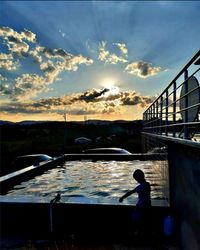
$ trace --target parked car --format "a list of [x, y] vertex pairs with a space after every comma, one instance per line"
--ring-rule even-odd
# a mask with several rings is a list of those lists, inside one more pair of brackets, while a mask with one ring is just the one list
[[94, 148], [92, 149], [88, 149], [83, 151], [83, 153], [88, 154], [131, 154], [130, 152], [124, 149], [120, 148]]
[[92, 140], [85, 137], [80, 137], [78, 138], [77, 138], [73, 141], [77, 144], [86, 144], [92, 142]]
[[19, 156], [13, 161], [11, 165], [13, 170], [17, 170], [33, 165], [37, 165], [41, 162], [49, 161], [54, 159], [50, 156], [45, 154], [33, 154], [31, 155], [27, 155]]

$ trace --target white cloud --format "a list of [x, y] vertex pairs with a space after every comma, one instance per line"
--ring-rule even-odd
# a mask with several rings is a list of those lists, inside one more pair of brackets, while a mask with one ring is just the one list
[[30, 50], [29, 51], [29, 55], [30, 55], [34, 58], [37, 63], [42, 63], [42, 56], [40, 55], [40, 51], [41, 52], [43, 47], [39, 46], [36, 46], [34, 49]]
[[[106, 42], [102, 41], [104, 42], [100, 43], [99, 48], [99, 54], [98, 59], [101, 61], [105, 61], [105, 63], [116, 64], [120, 62], [122, 63], [126, 63], [127, 61], [127, 59], [122, 56], [119, 56], [114, 53], [110, 54], [111, 53], [107, 50], [106, 49]], [[123, 48], [123, 45], [119, 44], [117, 44], [118, 47]], [[124, 48], [124, 52], [125, 50], [127, 48]], [[127, 54], [122, 53], [125, 55]]]
[[10, 95], [12, 99], [20, 100], [22, 98], [25, 100], [29, 99], [35, 96], [39, 92], [49, 91], [48, 90], [47, 84], [44, 77], [39, 76], [35, 74], [22, 74], [21, 76], [15, 79], [14, 86], [12, 87], [12, 91], [11, 95]]
[[7, 43], [7, 45], [10, 51], [15, 53], [20, 54], [27, 53], [29, 49], [29, 45], [25, 42], [24, 42], [20, 39], [17, 38], [13, 36], [8, 36], [10, 37], [6, 37], [5, 39]]
[[11, 54], [0, 53], [0, 68], [10, 71], [15, 71], [19, 65], [19, 62], [18, 61], [14, 61], [13, 55]]
[[116, 45], [125, 56], [128, 56], [128, 50], [125, 43], [115, 43], [112, 45]]
[[[19, 76], [15, 79], [11, 79], [10, 84], [1, 85], [1, 93], [13, 99], [19, 100], [21, 97], [25, 100], [33, 97], [37, 95], [38, 93], [49, 90], [49, 85], [59, 79], [58, 76], [61, 72], [66, 71], [77, 71], [80, 65], [91, 65], [93, 62], [93, 60], [82, 55], [73, 55], [61, 48], [49, 48], [36, 44], [36, 35], [32, 32], [28, 30], [24, 29], [21, 33], [15, 31], [11, 28], [7, 27], [0, 27], [0, 36], [3, 38], [4, 44], [8, 47], [10, 54], [0, 53], [0, 68], [11, 71], [15, 71], [19, 65], [19, 61], [25, 59], [20, 55], [25, 55], [27, 60], [31, 57], [35, 60], [33, 61], [38, 64], [42, 72], [42, 76], [37, 73], [28, 74], [28, 72]], [[31, 46], [31, 50], [28, 43], [33, 43]], [[19, 60], [15, 59], [18, 57]]]
[[37, 47], [36, 50], [31, 53], [37, 60], [40, 64], [40, 69], [44, 72], [46, 79], [48, 83], [52, 83], [53, 81], [58, 79], [58, 76], [61, 72], [66, 71], [77, 71], [80, 64], [89, 65], [93, 63], [93, 60], [85, 57], [82, 55], [77, 55], [77, 56], [70, 54], [64, 50], [62, 49], [51, 49], [43, 47]]
[[106, 61], [106, 63], [115, 64], [120, 63], [118, 62], [124, 63], [128, 62], [127, 61], [125, 58], [118, 56], [115, 54], [111, 54]]
[[24, 29], [23, 33], [22, 31], [21, 34], [22, 39], [24, 39], [30, 42], [35, 43], [36, 41], [36, 34], [35, 34], [32, 32], [28, 30]]
[[142, 78], [146, 78], [157, 74], [161, 71], [161, 67], [152, 67], [152, 65], [153, 64], [142, 61], [137, 61], [139, 62], [133, 62], [127, 65], [125, 69], [126, 72], [130, 74], [135, 75]]
[[8, 47], [11, 52], [19, 54], [27, 53], [29, 49], [29, 46], [26, 41], [33, 43], [37, 42], [36, 41], [36, 35], [32, 32], [28, 30], [24, 29], [24, 31], [20, 33], [19, 33], [15, 31], [11, 28], [7, 27], [0, 27], [0, 36], [2, 36]]
[[99, 55], [98, 59], [101, 61], [106, 61], [110, 54], [108, 50], [106, 50], [105, 46], [106, 48], [106, 42], [102, 41], [104, 42], [100, 43], [99, 48]]

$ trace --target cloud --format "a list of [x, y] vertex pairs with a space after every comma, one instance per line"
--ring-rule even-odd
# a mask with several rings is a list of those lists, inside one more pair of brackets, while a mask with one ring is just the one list
[[106, 42], [102, 41], [104, 42], [100, 43], [99, 48], [99, 54], [98, 59], [101, 61], [106, 61], [110, 54], [108, 50], [106, 50]]
[[6, 37], [5, 40], [7, 41], [7, 45], [10, 51], [18, 54], [22, 54], [27, 53], [29, 49], [29, 45], [21, 40], [13, 36], [8, 36], [10, 37]]
[[9, 84], [7, 88], [7, 95], [13, 100], [20, 100], [21, 98], [25, 100], [29, 99], [35, 96], [38, 92], [42, 92], [48, 91], [47, 85], [45, 80], [46, 79], [42, 77], [35, 74], [22, 74], [21, 76], [16, 78], [14, 82], [14, 84]]
[[64, 32], [60, 29], [59, 28], [59, 32], [63, 38], [65, 37], [66, 33]]
[[0, 74], [0, 96], [4, 96], [9, 95], [12, 93], [12, 89], [11, 91], [10, 86], [8, 82], [8, 79]]
[[[75, 56], [68, 53], [65, 50], [61, 49], [49, 49], [40, 47], [35, 53], [34, 56], [38, 59], [38, 63], [40, 63], [40, 68], [43, 72], [48, 83], [52, 83], [59, 78], [57, 78], [60, 73], [64, 71], [76, 71], [78, 70], [78, 66], [82, 64], [87, 65], [93, 64], [93, 60], [85, 57], [81, 55]], [[38, 55], [40, 51], [42, 55], [48, 58], [48, 60], [45, 60], [41, 58], [43, 57]], [[58, 59], [57, 62], [55, 59]], [[54, 59], [54, 60], [50, 60], [50, 59]]]
[[[120, 113], [121, 111], [125, 112], [126, 108], [129, 106], [136, 106], [144, 108], [156, 98], [154, 97], [143, 96], [138, 93], [134, 91], [121, 91], [119, 94], [107, 96], [109, 91], [107, 89], [103, 89], [99, 90], [92, 89], [82, 93], [75, 93], [58, 97], [54, 97], [44, 98], [40, 100], [34, 101], [27, 101], [21, 102], [17, 101], [13, 101], [8, 104], [1, 105], [0, 111], [3, 112], [31, 114], [44, 114], [48, 113], [55, 114], [62, 114], [66, 108], [68, 115], [84, 115], [113, 114]], [[36, 79], [35, 76], [24, 76], [24, 78], [18, 80], [18, 91], [23, 89], [24, 91], [20, 92], [22, 97], [28, 89], [28, 94], [30, 94], [29, 89], [29, 84], [31, 79], [38, 82], [43, 79]]]
[[111, 54], [107, 60], [106, 59], [106, 63], [115, 64], [120, 63], [118, 62], [124, 63], [128, 62], [127, 61], [125, 58], [117, 56], [116, 54]]
[[[9, 51], [9, 54], [4, 53], [0, 53], [0, 68], [10, 71], [16, 71], [20, 65], [20, 61], [25, 58], [21, 56], [26, 56], [26, 61], [33, 59], [36, 64], [38, 64], [41, 74], [37, 72], [29, 74], [29, 72], [18, 76], [17, 78], [11, 78], [9, 84], [7, 83], [3, 85], [1, 84], [1, 94], [6, 95], [13, 100], [19, 100], [20, 98], [27, 99], [34, 97], [39, 93], [45, 91], [49, 91], [49, 85], [53, 83], [58, 80], [58, 76], [61, 72], [66, 71], [77, 71], [80, 65], [91, 65], [93, 62], [93, 60], [82, 55], [73, 55], [61, 48], [49, 48], [41, 46], [36, 43], [36, 35], [32, 32], [26, 29], [24, 29], [21, 33], [15, 31], [11, 28], [7, 27], [0, 27], [0, 35], [3, 39], [4, 45], [6, 45]], [[33, 43], [32, 44], [30, 49], [29, 43]]]
[[27, 42], [35, 43], [36, 41], [36, 35], [32, 32], [28, 30], [24, 29], [24, 31], [20, 33], [19, 33], [15, 31], [11, 28], [7, 27], [0, 27], [0, 36], [1, 36], [8, 47], [9, 50], [13, 53], [21, 54], [21, 55], [28, 52], [29, 48], [29, 44], [28, 46]]
[[8, 27], [0, 27], [0, 36], [2, 36], [4, 38], [12, 37], [16, 39], [22, 41], [20, 40], [24, 40], [34, 43], [36, 42], [36, 34], [35, 34], [32, 32], [28, 30], [24, 29], [24, 31], [20, 33], [19, 33], [13, 30], [12, 28]]
[[116, 45], [125, 56], [128, 56], [128, 50], [125, 43], [115, 43], [112, 45]]
[[82, 64], [89, 65], [93, 63], [93, 60], [89, 58], [87, 58], [82, 55], [73, 55], [67, 52], [63, 49], [59, 48], [60, 49], [53, 49], [42, 47], [41, 46], [38, 50], [45, 56], [49, 59], [56, 59], [56, 58], [61, 60], [61, 62], [63, 62], [62, 66], [64, 70], [75, 71], [78, 69], [78, 65]]
[[125, 69], [126, 72], [130, 74], [135, 75], [142, 78], [146, 78], [157, 74], [161, 71], [161, 67], [154, 67], [150, 66], [153, 64], [142, 61], [137, 61], [139, 62], [134, 62], [127, 65]]
[[32, 32], [28, 30], [24, 29], [23, 33], [22, 31], [21, 34], [22, 39], [24, 39], [30, 42], [35, 43], [36, 41], [36, 34], [35, 34]]
[[13, 55], [12, 54], [0, 53], [0, 68], [10, 71], [15, 71], [19, 65], [19, 61], [14, 61]]
[[76, 97], [71, 101], [79, 101], [77, 100], [81, 101], [90, 102], [98, 101], [98, 98], [102, 96], [105, 93], [109, 91], [110, 90], [105, 88], [102, 90], [98, 90], [94, 89], [84, 92], [86, 93], [80, 94], [78, 94], [80, 95]]
[[137, 105], [143, 108], [146, 107], [156, 99], [156, 97], [153, 97], [143, 96], [139, 94], [134, 91], [131, 91], [127, 92], [123, 92], [123, 93], [120, 99], [121, 99], [122, 106], [123, 105]]
[[29, 51], [29, 55], [33, 57], [35, 60], [35, 62], [40, 64], [41, 62], [42, 64], [42, 56], [40, 55], [41, 49], [43, 47], [39, 46], [36, 46], [34, 49], [30, 50]]
[[0, 82], [8, 81], [7, 80], [7, 78], [0, 74]]
[[[122, 63], [126, 63], [127, 61], [127, 59], [122, 56], [118, 56], [118, 55], [114, 53], [110, 54], [111, 53], [107, 50], [106, 49], [106, 41], [105, 43], [104, 41], [100, 43], [99, 48], [99, 54], [98, 59], [101, 61], [105, 61], [105, 63], [116, 64], [120, 62]], [[122, 47], [120, 43], [121, 49]]]

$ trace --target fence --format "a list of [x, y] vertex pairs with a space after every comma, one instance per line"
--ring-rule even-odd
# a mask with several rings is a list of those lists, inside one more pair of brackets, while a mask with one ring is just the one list
[[192, 139], [197, 140], [199, 132], [200, 124], [199, 120], [200, 100], [200, 87], [198, 82], [198, 78], [200, 78], [200, 49], [179, 73], [171, 82], [167, 87], [161, 94], [150, 106], [143, 114], [144, 128], [144, 132], [149, 133], [153, 133], [155, 134], [181, 138], [186, 139]]

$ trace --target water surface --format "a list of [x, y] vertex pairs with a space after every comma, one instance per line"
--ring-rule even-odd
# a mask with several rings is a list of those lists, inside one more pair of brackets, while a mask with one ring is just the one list
[[[60, 165], [53, 169], [49, 170], [43, 174], [14, 187], [14, 189], [8, 192], [7, 196], [11, 197], [18, 196], [23, 196], [36, 199], [36, 197], [51, 200], [59, 192], [61, 195], [61, 202], [69, 202], [73, 201], [75, 202], [98, 203], [118, 203], [119, 197], [129, 190], [134, 188], [138, 183], [133, 179], [132, 174], [136, 169], [140, 169], [144, 171], [147, 181], [149, 181], [151, 185], [151, 194], [152, 200], [159, 200], [168, 198], [168, 169], [165, 161], [123, 161], [125, 162], [117, 161], [98, 161], [94, 162], [90, 161], [68, 161], [61, 165]], [[137, 200], [137, 194], [133, 194], [133, 195], [124, 200], [124, 204], [135, 204]]]

